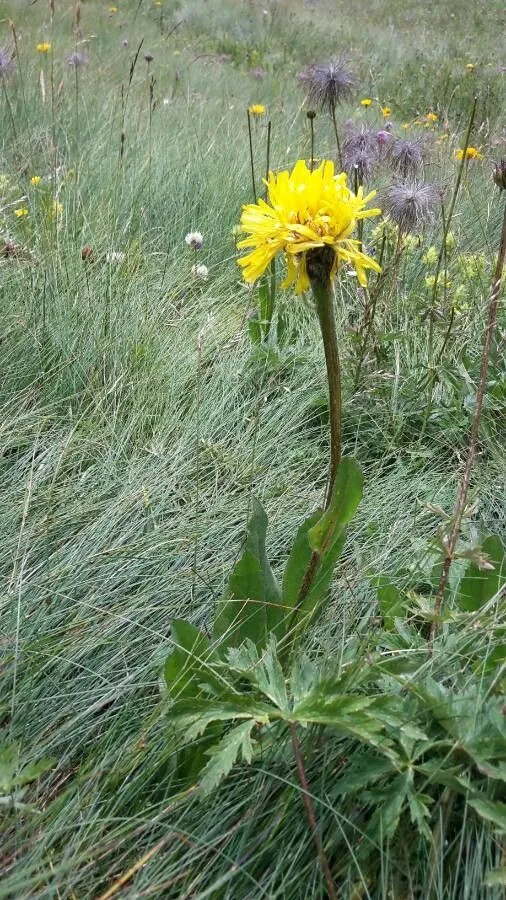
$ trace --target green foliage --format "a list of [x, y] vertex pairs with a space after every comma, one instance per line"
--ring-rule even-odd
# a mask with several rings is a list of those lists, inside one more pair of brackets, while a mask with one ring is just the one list
[[18, 743], [0, 744], [0, 807], [9, 810], [23, 812], [37, 812], [37, 807], [32, 804], [26, 804], [23, 800], [28, 785], [35, 781], [56, 765], [56, 760], [51, 758], [42, 758], [38, 762], [26, 765], [21, 765], [20, 750]]
[[487, 602], [499, 594], [506, 583], [506, 553], [502, 542], [499, 537], [492, 535], [485, 539], [482, 545], [481, 559], [477, 562], [471, 561], [468, 566], [465, 573], [460, 582], [457, 594], [457, 603], [461, 609], [471, 612], [475, 612], [484, 607]]

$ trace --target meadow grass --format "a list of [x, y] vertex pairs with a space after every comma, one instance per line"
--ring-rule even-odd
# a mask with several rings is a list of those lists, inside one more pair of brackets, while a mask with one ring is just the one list
[[[307, 2], [149, 2], [81, 3], [81, 23], [90, 61], [76, 72], [65, 60], [76, 44], [73, 4], [36, 4], [0, 1], [0, 44], [19, 48], [15, 71], [5, 82], [1, 111], [0, 227], [5, 240], [20, 250], [1, 259], [0, 506], [2, 660], [0, 716], [6, 743], [18, 742], [23, 766], [49, 756], [56, 763], [32, 785], [26, 798], [37, 811], [6, 815], [2, 838], [0, 897], [324, 897], [292, 763], [269, 749], [253, 767], [236, 767], [222, 788], [203, 803], [191, 787], [178, 791], [169, 723], [162, 713], [159, 676], [171, 644], [170, 620], [182, 615], [205, 628], [239, 552], [252, 493], [260, 497], [269, 515], [268, 550], [275, 571], [281, 571], [299, 522], [321, 501], [325, 489], [328, 414], [323, 356], [311, 303], [280, 294], [290, 340], [266, 349], [250, 344], [246, 322], [256, 297], [241, 281], [232, 231], [243, 203], [251, 201], [245, 108], [256, 101], [265, 104], [273, 129], [271, 166], [280, 169], [309, 154], [309, 132], [296, 75], [305, 63], [344, 52], [360, 76], [357, 96], [375, 99], [370, 110], [350, 102], [340, 116], [383, 126], [380, 104], [391, 107], [395, 133], [425, 134], [432, 145], [426, 178], [451, 190], [472, 99], [479, 96], [473, 143], [486, 157], [467, 165], [452, 228], [458, 242], [454, 257], [483, 254], [485, 263], [463, 282], [468, 292], [446, 349], [428, 423], [422, 382], [427, 358], [427, 249], [437, 241], [437, 224], [404, 257], [401, 276], [387, 308], [381, 310], [377, 352], [368, 354], [361, 383], [353, 389], [358, 294], [349, 278], [337, 285], [336, 312], [344, 372], [344, 444], [361, 462], [367, 488], [349, 535], [324, 619], [306, 638], [314, 658], [352, 657], [370, 638], [378, 612], [372, 575], [386, 574], [407, 585], [428, 570], [431, 543], [441, 523], [436, 506], [451, 512], [461, 472], [474, 396], [490, 277], [503, 212], [490, 176], [493, 159], [504, 154], [504, 11], [500, 2]], [[343, 897], [500, 898], [502, 888], [484, 887], [484, 875], [501, 864], [501, 844], [462, 803], [462, 826], [413, 863], [401, 843], [377, 845], [374, 880], [354, 853], [368, 817], [343, 818], [334, 775], [352, 744], [344, 739], [338, 751], [318, 747], [308, 771], [316, 806]], [[504, 336], [493, 369], [472, 489], [480, 529], [506, 536]], [[469, 627], [449, 654], [443, 648], [420, 666], [442, 681], [464, 670], [471, 642], [491, 653], [490, 637]], [[332, 123], [316, 118], [316, 156], [335, 156]], [[210, 268], [207, 282], [190, 274], [197, 257], [183, 242], [193, 228], [205, 235], [197, 260]], [[252, 122], [258, 180], [265, 166], [266, 117]], [[413, 123], [432, 109], [439, 117], [432, 130]], [[459, 866], [449, 871], [444, 858], [458, 851]], [[52, 42], [50, 53], [36, 52], [40, 41]], [[150, 133], [150, 77], [155, 78]], [[445, 828], [444, 808], [433, 820]]]

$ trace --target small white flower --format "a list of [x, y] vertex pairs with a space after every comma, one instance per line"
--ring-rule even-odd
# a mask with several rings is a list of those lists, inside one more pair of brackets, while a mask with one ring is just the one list
[[115, 263], [120, 264], [124, 262], [125, 258], [125, 253], [121, 251], [111, 251], [106, 254], [106, 263]]
[[207, 266], [203, 264], [198, 265], [194, 265], [191, 270], [191, 274], [198, 279], [202, 281], [208, 281], [209, 271]]
[[203, 235], [197, 231], [193, 231], [188, 233], [185, 237], [185, 241], [188, 246], [196, 250], [200, 250], [203, 245]]

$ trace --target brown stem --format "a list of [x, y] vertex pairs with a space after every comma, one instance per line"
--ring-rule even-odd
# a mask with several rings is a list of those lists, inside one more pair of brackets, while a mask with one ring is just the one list
[[447, 542], [445, 556], [434, 607], [434, 617], [431, 627], [429, 642], [429, 648], [431, 652], [439, 618], [456, 546], [465, 509], [472, 471], [476, 455], [476, 448], [486, 385], [487, 375], [497, 317], [497, 308], [506, 253], [506, 204], [505, 204], [500, 245], [497, 263], [492, 283], [488, 309], [488, 318], [485, 332], [477, 393], [470, 434], [466, 464], [456, 502], [452, 530]]
[[298, 738], [295, 724], [291, 723], [290, 728], [293, 751], [297, 769], [298, 776], [302, 791], [302, 797], [310, 829], [315, 843], [322, 872], [327, 887], [328, 897], [332, 900], [337, 900], [337, 895], [335, 886], [330, 869], [327, 857], [322, 843], [311, 794], [309, 788], [308, 782], [301, 750]]

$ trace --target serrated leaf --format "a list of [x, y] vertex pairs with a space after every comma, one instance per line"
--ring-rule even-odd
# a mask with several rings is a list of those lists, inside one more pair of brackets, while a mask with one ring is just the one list
[[204, 795], [208, 795], [231, 770], [240, 754], [245, 762], [250, 763], [253, 755], [253, 746], [251, 738], [251, 733], [256, 724], [255, 721], [247, 721], [229, 730], [223, 737], [219, 743], [206, 752], [210, 758], [204, 769], [200, 784], [201, 789]]
[[380, 756], [371, 752], [365, 751], [353, 758], [345, 770], [343, 775], [336, 780], [335, 788], [339, 794], [350, 793], [361, 791], [368, 785], [373, 784], [385, 776], [390, 775], [395, 771], [392, 762], [389, 758]]
[[475, 561], [469, 564], [458, 588], [456, 599], [458, 606], [465, 611], [472, 612], [479, 610], [506, 585], [506, 558], [505, 549], [499, 537], [493, 535], [486, 538], [482, 546], [482, 554], [486, 555], [493, 567], [492, 569], [482, 569]]
[[267, 526], [267, 517], [260, 503], [254, 499], [252, 507], [252, 515], [249, 523], [246, 543], [243, 554], [233, 570], [225, 597], [219, 602], [213, 630], [214, 639], [219, 640], [221, 650], [242, 644], [246, 639], [250, 639], [260, 651], [267, 645], [268, 636], [272, 631], [279, 640], [283, 634], [284, 613], [281, 592], [270, 567], [265, 550], [265, 541]]
[[[355, 514], [362, 495], [363, 476], [358, 464], [352, 457], [344, 457], [339, 466], [329, 507], [322, 515], [317, 511], [303, 523], [298, 532], [286, 568], [283, 583], [283, 603], [286, 609], [293, 609], [289, 622], [290, 630], [305, 628], [319, 616], [329, 590], [335, 566], [344, 544], [347, 526]], [[305, 587], [309, 564], [314, 565], [309, 589]]]
[[469, 800], [469, 804], [481, 817], [497, 826], [501, 832], [506, 832], [506, 804], [501, 802], [488, 800], [484, 798], [474, 798]]
[[258, 667], [256, 680], [259, 688], [265, 696], [269, 699], [280, 709], [288, 712], [288, 700], [284, 674], [277, 655], [275, 639], [271, 638], [268, 646], [262, 657], [260, 665]]

